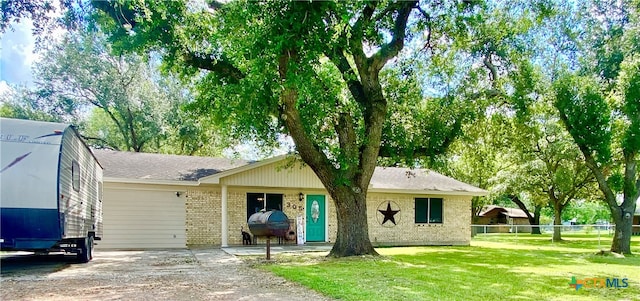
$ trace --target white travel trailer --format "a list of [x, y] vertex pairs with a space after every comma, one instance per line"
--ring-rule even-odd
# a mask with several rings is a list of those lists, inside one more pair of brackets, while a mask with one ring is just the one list
[[73, 126], [67, 124], [0, 118], [0, 245], [2, 250], [17, 251], [31, 251], [40, 253], [57, 252], [62, 251], [77, 254], [78, 261], [85, 262], [91, 261], [94, 241], [102, 238], [102, 168]]

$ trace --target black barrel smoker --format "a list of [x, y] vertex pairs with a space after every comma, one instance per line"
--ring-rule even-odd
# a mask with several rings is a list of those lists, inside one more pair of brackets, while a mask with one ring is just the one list
[[251, 233], [256, 237], [266, 237], [266, 242], [267, 246], [266, 251], [266, 259], [270, 261], [270, 239], [272, 236], [279, 237], [286, 237], [290, 228], [290, 223], [288, 217], [281, 211], [277, 210], [263, 211], [257, 212], [251, 215], [248, 220], [248, 226]]

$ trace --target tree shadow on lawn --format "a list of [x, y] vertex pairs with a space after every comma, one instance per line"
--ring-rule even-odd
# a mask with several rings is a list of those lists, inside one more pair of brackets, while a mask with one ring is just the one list
[[477, 237], [472, 240], [475, 242], [485, 242], [506, 243], [521, 246], [519, 245], [527, 246], [558, 247], [589, 250], [609, 249], [611, 245], [612, 239], [611, 237], [601, 237], [599, 244], [597, 237], [582, 238], [580, 237], [565, 237], [560, 241], [553, 242], [550, 235], [545, 235], [543, 236], [529, 236], [509, 237]]
[[[529, 249], [499, 248], [497, 243], [492, 247], [425, 247], [383, 248], [377, 249], [384, 257], [328, 258], [309, 257], [279, 260], [277, 264], [268, 265], [269, 269], [282, 276], [301, 283], [332, 297], [347, 300], [369, 300], [373, 299], [396, 300], [497, 300], [501, 299], [538, 300], [576, 300], [627, 299], [633, 295], [640, 295], [638, 280], [640, 275], [636, 276], [632, 262], [623, 267], [589, 262], [590, 254], [586, 252], [551, 250], [540, 250], [529, 245]], [[581, 279], [589, 277], [619, 277], [612, 272], [618, 270], [628, 273], [631, 288], [627, 290], [583, 289], [577, 291], [569, 286], [572, 275]]]
[[[408, 262], [416, 261], [417, 264], [423, 260], [431, 263], [436, 262], [450, 262], [454, 264], [464, 264], [484, 266], [489, 265], [509, 265], [507, 266], [562, 264], [570, 264], [578, 260], [575, 253], [565, 253], [556, 251], [546, 250], [512, 249], [507, 249], [476, 247], [450, 247], [462, 252], [438, 252], [418, 253], [417, 256], [410, 255], [406, 256], [402, 255], [396, 255], [392, 257]], [[432, 247], [446, 249], [447, 247]]]
[[592, 263], [603, 264], [624, 265], [628, 266], [637, 267], [640, 271], [640, 256], [636, 255], [626, 255], [625, 258], [616, 258], [612, 256], [608, 255], [600, 255], [592, 254], [584, 257], [586, 258], [584, 259]]
[[[587, 254], [565, 253], [556, 251], [544, 250], [500, 249], [486, 248], [468, 248], [461, 252], [433, 252], [423, 253], [412, 256], [396, 255], [391, 257], [401, 266], [428, 267], [430, 274], [447, 278], [450, 287], [455, 288], [461, 292], [456, 298], [472, 297], [486, 299], [500, 298], [534, 300], [557, 299], [562, 299], [566, 300], [588, 298], [593, 292], [571, 290], [569, 284], [572, 276], [576, 275], [580, 277], [601, 277], [605, 278], [614, 276], [605, 271], [600, 271], [600, 266], [591, 266], [583, 271]], [[631, 291], [619, 291], [611, 290], [606, 292], [597, 292], [601, 297], [616, 298], [628, 296]], [[636, 264], [628, 261], [626, 265], [632, 266]]]

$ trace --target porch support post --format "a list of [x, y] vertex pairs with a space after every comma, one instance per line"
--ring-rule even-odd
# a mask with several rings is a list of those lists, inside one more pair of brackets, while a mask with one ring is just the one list
[[228, 194], [227, 185], [223, 184], [221, 192], [221, 247], [228, 247]]

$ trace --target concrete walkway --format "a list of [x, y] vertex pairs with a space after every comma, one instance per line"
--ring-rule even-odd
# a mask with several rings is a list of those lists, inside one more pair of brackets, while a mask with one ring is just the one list
[[[290, 253], [315, 252], [329, 252], [333, 245], [331, 244], [312, 244], [298, 245], [288, 244], [280, 245], [276, 244], [271, 244], [271, 254]], [[266, 255], [266, 246], [264, 243], [259, 245], [246, 245], [225, 247], [221, 249], [228, 254], [239, 256], [255, 256]]]

